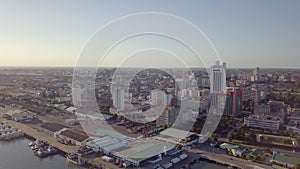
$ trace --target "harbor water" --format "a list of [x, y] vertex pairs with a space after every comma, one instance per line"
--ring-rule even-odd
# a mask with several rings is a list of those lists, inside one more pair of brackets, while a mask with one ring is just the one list
[[29, 140], [25, 138], [21, 138], [17, 139], [8, 141], [0, 141], [0, 169], [55, 169], [83, 169], [83, 168], [67, 163], [66, 158], [59, 154], [45, 158], [41, 159], [34, 155], [33, 151], [28, 147]]
[[[20, 138], [15, 140], [5, 141], [0, 141], [0, 169], [23, 169], [27, 168], [30, 169], [84, 169], [84, 168], [67, 163], [66, 158], [59, 154], [45, 158], [39, 158], [35, 156], [33, 152], [27, 144], [31, 141], [26, 138]], [[190, 168], [195, 169], [226, 169], [227, 167], [222, 166], [203, 161], [199, 161], [201, 162], [195, 164]]]

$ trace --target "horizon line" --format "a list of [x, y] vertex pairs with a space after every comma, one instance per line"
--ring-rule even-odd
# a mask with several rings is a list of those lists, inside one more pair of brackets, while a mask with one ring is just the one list
[[[76, 67], [74, 66], [0, 66], [0, 69], [17, 69], [21, 68], [25, 69], [34, 68], [68, 68], [73, 69]], [[264, 67], [257, 66], [253, 67], [228, 67], [225, 69], [256, 69], [257, 67], [261, 69], [300, 69], [300, 68], [292, 67]], [[211, 67], [209, 67], [190, 67], [190, 69], [207, 69]], [[109, 68], [113, 69], [118, 67], [111, 66], [107, 66], [105, 67], [100, 67], [97, 69], [102, 68]], [[122, 68], [144, 68], [142, 67], [119, 67]], [[184, 67], [172, 67], [174, 69], [184, 69]], [[95, 67], [88, 67], [90, 66], [83, 67], [83, 66], [79, 68], [97, 68]], [[162, 67], [162, 68], [167, 69], [171, 69], [171, 67]]]

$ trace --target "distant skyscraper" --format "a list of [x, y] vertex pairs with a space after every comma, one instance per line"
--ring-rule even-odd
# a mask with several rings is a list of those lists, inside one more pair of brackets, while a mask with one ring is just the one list
[[210, 75], [211, 81], [211, 91], [214, 92], [219, 92], [224, 91], [224, 90], [226, 87], [226, 63], [223, 63], [223, 65], [220, 65], [220, 61], [216, 61], [215, 66], [214, 64], [211, 68], [211, 77]]
[[257, 88], [255, 90], [255, 103], [259, 103], [261, 100], [261, 89]]
[[166, 100], [166, 94], [165, 96], [164, 92], [157, 90], [153, 90], [155, 91], [152, 91], [150, 95], [151, 105], [154, 106], [158, 106], [165, 107], [167, 103]]
[[216, 61], [215, 65], [212, 66], [210, 70], [210, 79], [211, 83], [210, 85], [211, 99], [211, 103], [210, 103], [212, 107], [218, 107], [219, 104], [220, 106], [220, 101], [218, 101], [220, 97], [219, 96], [225, 91], [226, 87], [226, 63], [223, 63], [223, 65], [220, 64], [220, 61]]
[[159, 109], [160, 110], [162, 110], [162, 112], [156, 121], [157, 126], [162, 126], [169, 125], [175, 122], [176, 118], [178, 114], [177, 108], [174, 107], [176, 106], [172, 106], [172, 98], [173, 98], [171, 94], [166, 94], [162, 91], [158, 90], [153, 90], [150, 95], [151, 105]]
[[242, 111], [242, 104], [243, 92], [241, 88], [235, 87], [229, 87], [231, 88], [227, 88], [227, 94], [225, 107], [224, 112], [226, 114], [233, 117], [238, 116]]
[[254, 77], [254, 81], [260, 81], [260, 70], [258, 66], [256, 69], [254, 69], [253, 73]]
[[123, 88], [115, 88], [113, 92], [113, 103], [115, 108], [119, 111], [124, 111], [125, 109], [125, 89]]
[[72, 90], [73, 100], [73, 104], [76, 106], [81, 106], [82, 93], [82, 89], [80, 85], [77, 85], [73, 86]]
[[169, 116], [170, 114], [170, 109], [165, 109], [161, 115], [156, 119], [156, 125], [158, 126], [162, 126], [169, 125], [171, 123], [170, 120]]
[[156, 123], [157, 126], [161, 126], [170, 125], [174, 123], [175, 122], [178, 115], [178, 112], [175, 107], [166, 107], [168, 108], [164, 109], [163, 113], [157, 118]]

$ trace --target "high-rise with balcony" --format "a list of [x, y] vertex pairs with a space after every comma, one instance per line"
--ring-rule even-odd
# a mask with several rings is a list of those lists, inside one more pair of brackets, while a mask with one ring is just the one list
[[215, 65], [212, 66], [210, 70], [210, 80], [211, 82], [210, 87], [211, 97], [211, 101], [210, 103], [211, 107], [219, 107], [220, 103], [220, 95], [222, 95], [226, 90], [226, 63], [220, 64], [220, 61], [216, 61]]

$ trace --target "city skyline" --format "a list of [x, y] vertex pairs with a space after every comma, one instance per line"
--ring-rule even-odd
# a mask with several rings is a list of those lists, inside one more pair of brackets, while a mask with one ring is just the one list
[[[36, 1], [11, 1], [2, 3], [0, 13], [6, 18], [3, 18], [3, 24], [0, 29], [1, 33], [0, 48], [1, 67], [18, 67], [29, 66], [38, 67], [42, 66], [51, 67], [71, 67], [75, 66], [77, 58], [88, 39], [100, 28], [111, 21], [127, 15], [142, 12], [160, 12], [167, 13], [181, 17], [189, 21], [198, 27], [205, 33], [215, 46], [219, 54], [221, 61], [228, 63], [228, 68], [253, 68], [257, 67], [266, 68], [300, 68], [299, 63], [295, 62], [299, 57], [298, 46], [300, 37], [299, 36], [300, 25], [297, 21], [300, 15], [298, 8], [299, 1], [291, 1], [288, 3], [280, 1], [253, 1], [249, 2], [227, 1], [226, 2], [218, 1], [219, 5], [207, 1], [184, 3], [171, 3], [168, 1], [161, 3], [157, 1], [151, 2], [130, 1], [131, 3], [122, 5], [116, 1], [106, 3], [98, 1], [87, 3], [80, 1], [66, 1], [62, 2], [56, 1], [44, 1], [43, 3]], [[113, 61], [105, 66], [112, 67], [116, 66]]]
[[62, 0], [9, 0], [0, 2], [1, 27], [0, 25], [0, 167], [6, 169], [101, 169], [105, 168], [114, 169], [126, 168], [131, 169], [204, 169], [208, 168], [223, 169], [229, 168], [236, 169], [250, 168], [273, 169], [300, 169], [300, 64], [299, 60], [300, 34], [300, 1], [264, 0], [241, 1], [235, 0], [197, 1], [161, 0], [109, 0]]

